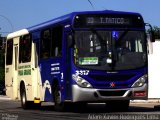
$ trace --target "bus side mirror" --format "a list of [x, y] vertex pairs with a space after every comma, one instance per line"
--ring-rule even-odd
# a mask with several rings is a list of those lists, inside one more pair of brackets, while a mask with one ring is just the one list
[[67, 41], [67, 45], [69, 49], [70, 48], [74, 46], [74, 40], [73, 35], [68, 35]]
[[155, 36], [154, 31], [151, 31], [150, 36], [150, 40], [151, 42], [155, 42]]
[[153, 42], [151, 36], [152, 38], [151, 34], [147, 34], [147, 45], [148, 43], [147, 47], [148, 53], [149, 55], [153, 54]]
[[150, 38], [150, 42], [155, 42], [155, 37], [154, 32], [152, 27], [149, 23], [145, 23], [145, 26], [149, 27], [148, 32], [150, 37], [148, 38]]

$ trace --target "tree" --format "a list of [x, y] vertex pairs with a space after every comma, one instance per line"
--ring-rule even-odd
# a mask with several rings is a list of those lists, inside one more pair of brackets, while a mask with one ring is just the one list
[[160, 39], [160, 28], [156, 26], [154, 26], [153, 29], [155, 37], [155, 39]]
[[[160, 39], [160, 28], [156, 26], [152, 26], [154, 27], [152, 29], [154, 33], [155, 39]], [[149, 32], [151, 31], [151, 29], [146, 30]]]
[[[155, 39], [160, 39], [160, 28], [157, 26], [153, 26], [152, 29], [153, 30]], [[147, 33], [150, 33], [151, 31], [151, 29], [149, 29], [148, 28]]]

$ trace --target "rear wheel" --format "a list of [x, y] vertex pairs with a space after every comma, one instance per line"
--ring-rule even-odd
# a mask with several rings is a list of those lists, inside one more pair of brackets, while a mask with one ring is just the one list
[[27, 101], [26, 92], [25, 85], [23, 85], [25, 84], [21, 85], [20, 93], [21, 101], [21, 105], [23, 109], [27, 109], [31, 108], [32, 105], [33, 107], [33, 102], [29, 101]]
[[112, 101], [107, 101], [106, 104], [107, 108], [109, 108], [109, 110], [114, 111], [127, 111], [128, 110], [130, 101], [128, 100], [114, 100]]

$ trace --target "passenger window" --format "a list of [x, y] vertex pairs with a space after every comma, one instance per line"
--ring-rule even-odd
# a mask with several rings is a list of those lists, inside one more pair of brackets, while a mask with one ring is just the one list
[[19, 55], [19, 63], [24, 63], [32, 61], [31, 60], [31, 53], [32, 47], [31, 49], [32, 41], [31, 36], [29, 35], [23, 35], [25, 36], [21, 36], [20, 39]]
[[62, 56], [62, 40], [63, 30], [62, 26], [56, 26], [58, 27], [54, 27], [52, 30], [52, 57], [58, 57]]
[[12, 64], [13, 54], [13, 39], [9, 40], [7, 42], [7, 48], [6, 61], [6, 65], [11, 65]]
[[41, 40], [40, 53], [40, 57], [41, 59], [45, 59], [49, 57], [50, 57], [50, 53], [51, 41], [51, 33], [50, 29], [49, 29], [42, 31], [41, 36]]

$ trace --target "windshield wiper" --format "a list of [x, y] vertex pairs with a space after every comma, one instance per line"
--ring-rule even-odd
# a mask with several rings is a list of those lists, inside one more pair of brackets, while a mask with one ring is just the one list
[[95, 29], [91, 28], [92, 33], [96, 34], [98, 38], [100, 41], [101, 46], [104, 45], [105, 45], [104, 39], [102, 37]]
[[[112, 55], [113, 53], [112, 58], [112, 65], [111, 63], [112, 70], [114, 70], [116, 65], [117, 59], [118, 59], [117, 56], [117, 50], [116, 49], [119, 42], [125, 37], [129, 30], [128, 29], [124, 31], [118, 39], [117, 39], [113, 37], [112, 38], [111, 42], [112, 46]], [[117, 42], [116, 43], [116, 41], [117, 41]]]
[[118, 39], [117, 41], [121, 41], [125, 36], [128, 32], [130, 30], [125, 30]]

